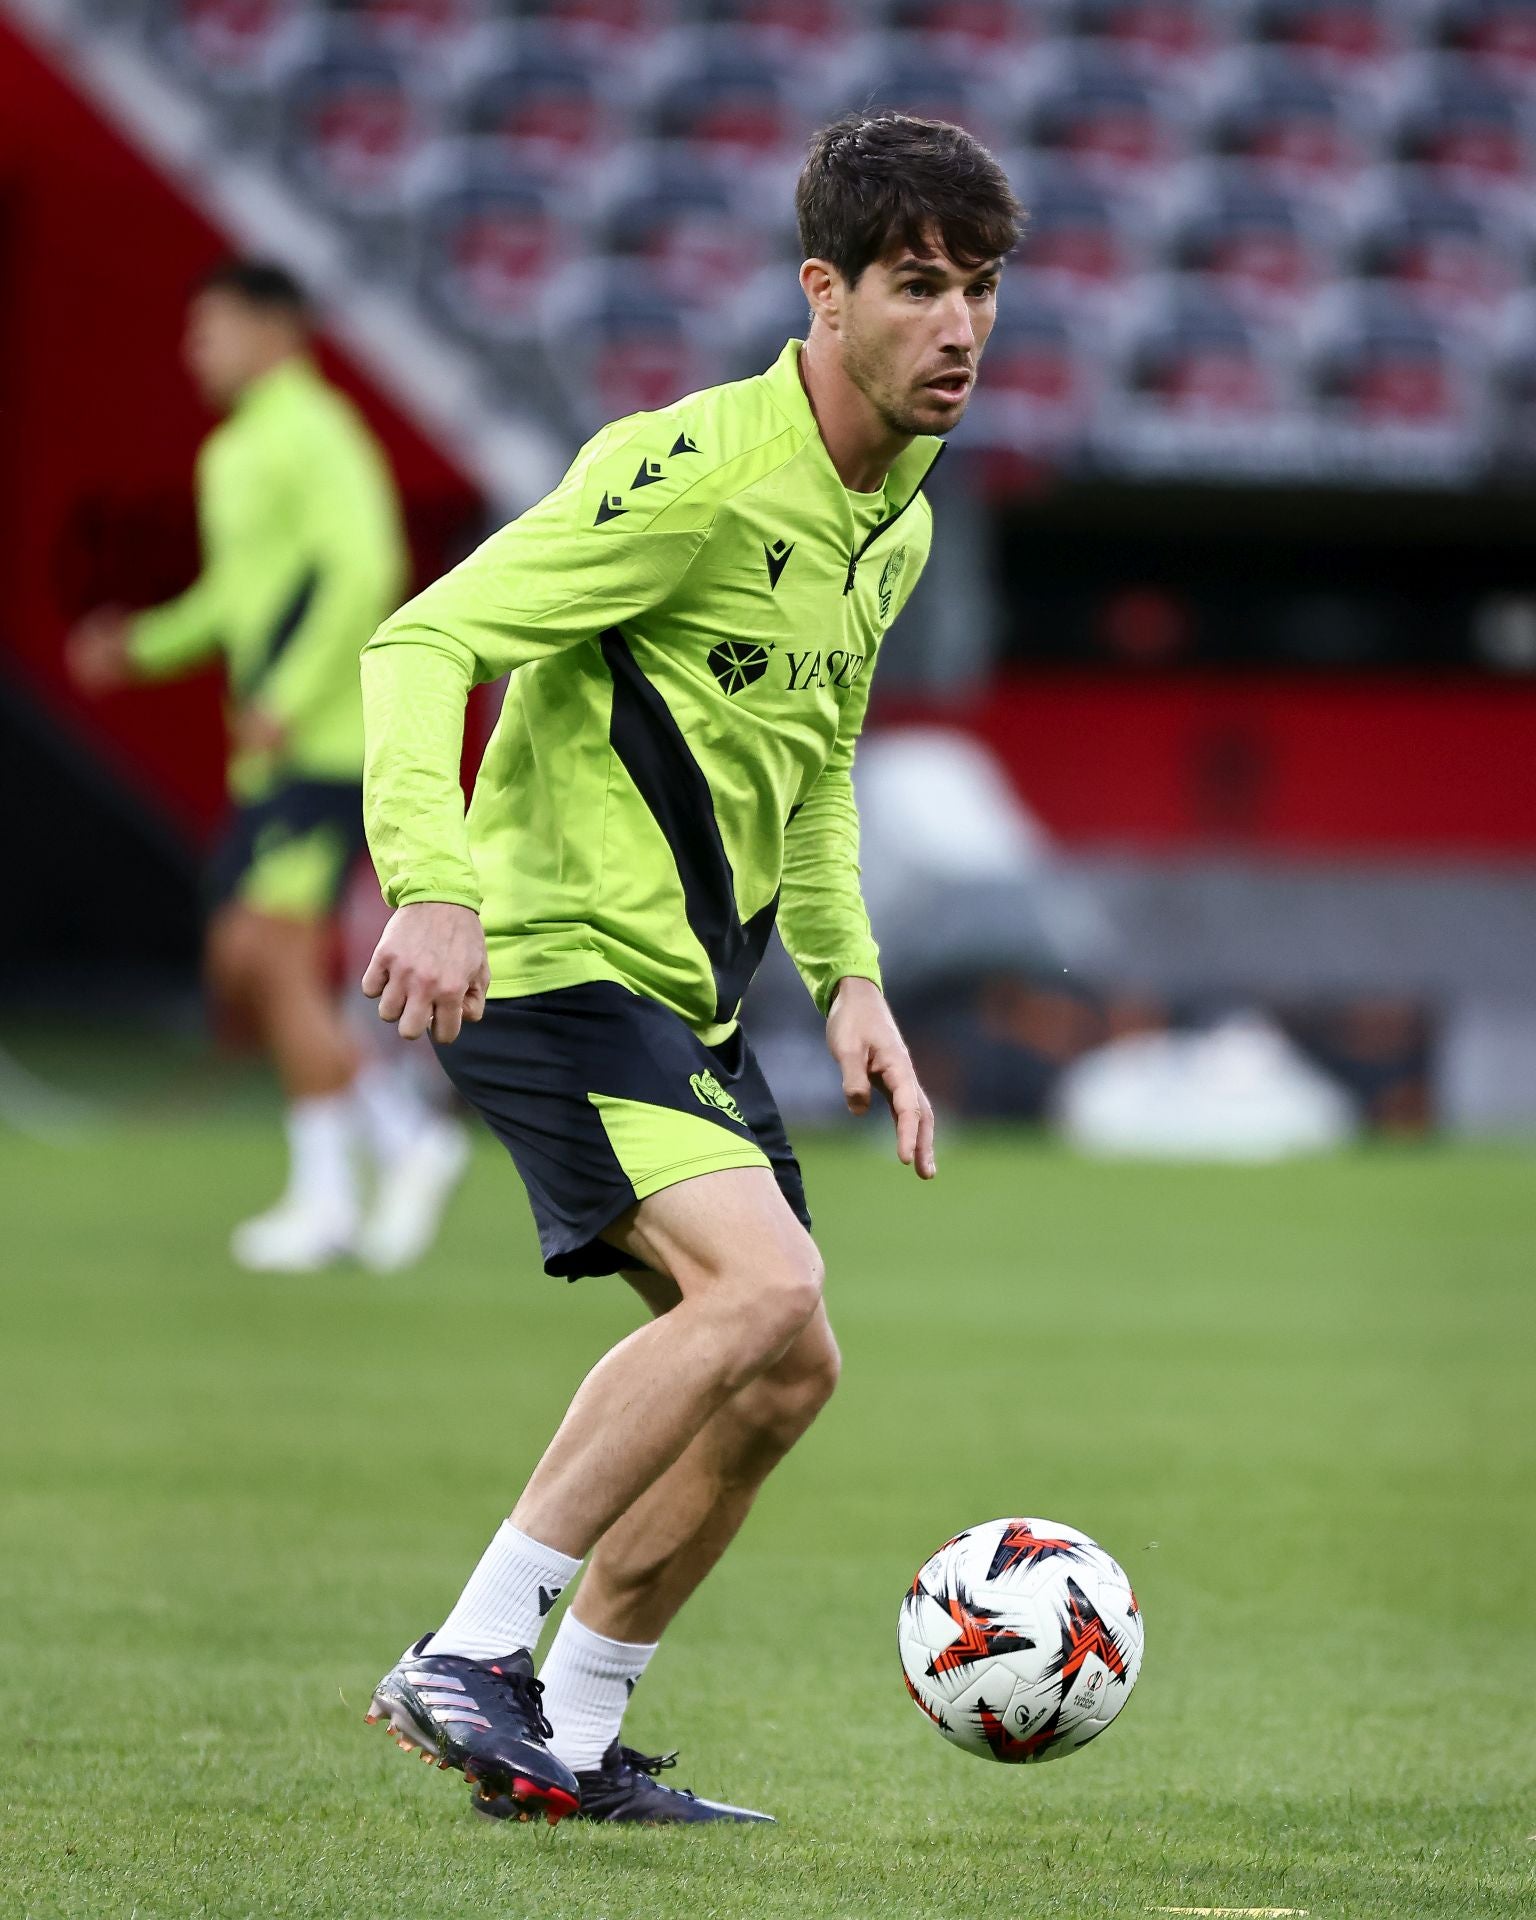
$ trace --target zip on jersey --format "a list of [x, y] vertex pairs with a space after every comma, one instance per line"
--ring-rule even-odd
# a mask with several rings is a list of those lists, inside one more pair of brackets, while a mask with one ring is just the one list
[[917, 498], [945, 450], [940, 444], [912, 493], [903, 504], [874, 527], [850, 558], [843, 592], [846, 597], [854, 588], [858, 563], [874, 543], [897, 522]]

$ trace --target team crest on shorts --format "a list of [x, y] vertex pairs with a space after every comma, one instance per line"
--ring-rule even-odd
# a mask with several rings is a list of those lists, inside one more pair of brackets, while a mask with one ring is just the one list
[[690, 1077], [689, 1084], [697, 1099], [703, 1104], [718, 1109], [743, 1127], [747, 1124], [744, 1115], [734, 1098], [710, 1071], [706, 1070]]

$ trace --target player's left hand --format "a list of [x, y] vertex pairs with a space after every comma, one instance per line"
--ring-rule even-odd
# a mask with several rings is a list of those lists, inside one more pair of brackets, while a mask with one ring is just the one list
[[840, 981], [827, 1020], [827, 1043], [841, 1070], [845, 1099], [850, 1111], [861, 1116], [869, 1111], [873, 1087], [879, 1089], [890, 1105], [896, 1129], [898, 1157], [904, 1165], [913, 1166], [920, 1179], [931, 1179], [936, 1175], [933, 1110], [919, 1083], [907, 1048], [880, 988], [871, 981], [852, 977]]
[[269, 712], [251, 703], [239, 709], [231, 723], [233, 742], [237, 750], [245, 753], [271, 755], [281, 754], [286, 744], [286, 731], [282, 723]]
[[134, 677], [128, 644], [131, 621], [127, 611], [115, 606], [100, 606], [78, 620], [65, 640], [64, 658], [67, 671], [77, 689], [92, 696], [112, 692], [130, 684]]

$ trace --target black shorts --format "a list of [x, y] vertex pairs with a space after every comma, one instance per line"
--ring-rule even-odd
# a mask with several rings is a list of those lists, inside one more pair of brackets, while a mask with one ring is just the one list
[[353, 866], [364, 845], [361, 786], [356, 782], [296, 778], [281, 785], [263, 799], [237, 808], [210, 862], [205, 886], [210, 909], [237, 900], [259, 912], [302, 921], [324, 920], [335, 912]]
[[436, 1052], [452, 1083], [507, 1147], [527, 1188], [548, 1273], [572, 1279], [635, 1268], [640, 1263], [599, 1236], [636, 1201], [690, 1177], [730, 1167], [768, 1166], [797, 1218], [810, 1228], [802, 1177], [770, 1089], [740, 1028], [720, 1047], [706, 1047], [678, 1015], [614, 982], [599, 982], [488, 1002], [483, 1019]]

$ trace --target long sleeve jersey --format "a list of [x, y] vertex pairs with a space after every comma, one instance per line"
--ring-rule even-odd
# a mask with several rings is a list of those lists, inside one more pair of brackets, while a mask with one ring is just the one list
[[406, 559], [396, 492], [385, 458], [352, 404], [303, 359], [289, 359], [249, 386], [199, 451], [196, 488], [204, 570], [186, 593], [134, 620], [129, 645], [136, 671], [145, 678], [173, 677], [222, 651], [233, 705], [255, 703], [283, 725], [288, 743], [279, 757], [238, 755], [231, 762], [230, 785], [237, 798], [253, 799], [284, 778], [358, 778], [364, 752], [358, 661], [362, 646], [404, 590]]
[[[860, 892], [852, 762], [881, 638], [909, 595], [928, 553], [932, 518], [919, 486], [940, 449], [919, 438], [897, 459], [880, 494], [849, 493], [831, 464], [802, 385], [795, 341], [765, 375], [694, 394], [663, 411], [630, 416], [604, 429], [581, 451], [558, 488], [386, 621], [364, 651], [365, 816], [376, 869], [389, 904], [445, 900], [478, 909], [485, 925], [494, 996], [511, 996], [610, 978], [677, 1011], [710, 1045], [727, 1035], [775, 923], [822, 1012], [842, 977], [879, 978], [878, 957]], [[471, 685], [510, 673], [509, 689], [465, 818], [458, 778], [464, 703]]]

